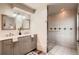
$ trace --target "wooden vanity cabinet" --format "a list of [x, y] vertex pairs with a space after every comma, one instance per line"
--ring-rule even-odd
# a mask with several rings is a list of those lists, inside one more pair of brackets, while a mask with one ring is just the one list
[[28, 36], [19, 37], [18, 40], [19, 41], [13, 42], [12, 39], [9, 39], [0, 41], [0, 54], [3, 55], [22, 55], [26, 54], [31, 51], [35, 49], [37, 46], [37, 36], [35, 34], [34, 37], [31, 37], [31, 35]]
[[35, 49], [36, 49], [37, 45], [37, 35], [34, 35], [33, 39], [30, 34], [29, 36], [19, 37], [18, 40], [19, 41], [14, 44], [14, 55], [22, 55], [26, 54], [31, 51]]
[[2, 40], [1, 45], [2, 43], [2, 55], [13, 55], [13, 48], [12, 39], [8, 39], [6, 40]]
[[20, 50], [21, 48], [19, 46], [19, 41], [15, 42], [13, 42], [13, 55], [20, 55]]
[[[14, 53], [16, 56], [16, 54], [20, 55], [24, 55], [25, 54], [31, 50], [31, 37], [29, 36], [23, 36], [25, 37], [20, 37], [18, 38], [18, 42], [15, 44], [14, 49]], [[18, 50], [18, 51], [17, 52], [17, 50]]]
[[31, 38], [31, 48], [32, 50], [36, 48], [37, 48], [37, 35], [33, 35], [35, 36]]
[[2, 53], [2, 42], [0, 40], [0, 56]]

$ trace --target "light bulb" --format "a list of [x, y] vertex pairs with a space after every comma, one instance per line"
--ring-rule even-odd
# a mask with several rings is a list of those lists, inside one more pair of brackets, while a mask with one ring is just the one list
[[18, 15], [15, 13], [14, 12], [13, 17], [16, 17]]
[[25, 15], [24, 17], [23, 15], [23, 19], [26, 19]]
[[18, 14], [18, 17], [22, 17], [22, 15]]

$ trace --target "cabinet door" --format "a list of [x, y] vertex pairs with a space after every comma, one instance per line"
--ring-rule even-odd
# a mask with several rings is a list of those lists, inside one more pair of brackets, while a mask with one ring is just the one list
[[23, 51], [22, 46], [22, 42], [23, 38], [21, 37], [19, 37], [18, 40], [18, 42], [15, 42], [13, 43], [14, 47], [13, 45], [14, 49], [14, 55], [22, 55], [23, 54], [22, 51]]
[[31, 40], [31, 48], [32, 50], [36, 48], [37, 48], [37, 35], [34, 35], [33, 39], [32, 37]]
[[24, 54], [25, 54], [31, 51], [31, 36], [27, 36], [23, 38], [23, 42], [25, 42], [21, 44], [23, 44], [23, 48], [24, 52], [23, 50]]
[[3, 40], [2, 43], [2, 54], [5, 55], [12, 55], [13, 53], [13, 48], [12, 39], [6, 39], [8, 40]]
[[2, 53], [2, 41], [0, 41], [0, 56]]
[[22, 55], [27, 53], [27, 52], [31, 51], [31, 37], [29, 36], [25, 36], [23, 37], [19, 37], [18, 40], [19, 40], [18, 45], [19, 54], [23, 54]]
[[20, 49], [21, 49], [19, 45], [19, 41], [15, 42], [13, 42], [13, 54], [16, 55], [20, 55]]

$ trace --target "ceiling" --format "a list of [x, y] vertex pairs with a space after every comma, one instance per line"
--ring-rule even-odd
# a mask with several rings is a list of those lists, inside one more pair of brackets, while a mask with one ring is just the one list
[[49, 6], [48, 7], [48, 15], [55, 14], [59, 12], [60, 12], [60, 10], [64, 8], [65, 9], [76, 9], [77, 7], [77, 3], [23, 3], [26, 5], [32, 8], [38, 10], [36, 9], [41, 9], [41, 7]]
[[42, 7], [43, 7], [47, 5], [47, 3], [24, 3], [24, 4], [29, 6], [30, 7], [34, 9], [40, 9], [42, 5]]
[[60, 4], [48, 5], [48, 15], [55, 14], [59, 13], [61, 10], [61, 9], [68, 10], [77, 9], [77, 4], [69, 3], [62, 3], [64, 4]]

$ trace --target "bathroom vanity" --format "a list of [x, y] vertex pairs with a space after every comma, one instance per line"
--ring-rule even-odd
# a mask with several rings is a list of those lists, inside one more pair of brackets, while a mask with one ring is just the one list
[[[20, 17], [17, 13], [18, 16], [15, 18], [7, 15], [1, 14], [0, 17], [1, 15], [0, 21], [1, 19], [1, 31], [7, 31], [9, 30], [10, 32], [8, 34], [8, 32], [6, 33], [4, 32], [3, 37], [1, 33], [0, 40], [0, 55], [22, 55], [26, 54], [31, 51], [35, 49], [36, 49], [37, 45], [37, 35], [35, 34], [29, 34], [31, 33], [28, 34], [26, 33], [28, 29], [30, 32], [30, 17], [28, 14], [27, 17], [25, 15], [26, 18], [25, 19], [21, 16], [24, 16], [20, 14]], [[10, 31], [13, 30], [15, 32], [12, 32]], [[17, 34], [12, 34], [15, 33]]]
[[[31, 51], [35, 49], [36, 49], [37, 45], [37, 36], [34, 32], [34, 34], [29, 33], [31, 32], [30, 29], [30, 23], [31, 15], [27, 13], [26, 14], [26, 10], [25, 13], [24, 13], [23, 9], [16, 6], [17, 4], [11, 4], [13, 5], [7, 4], [2, 4], [3, 6], [2, 10], [4, 10], [4, 12], [1, 12], [0, 15], [0, 55], [22, 55], [26, 54]], [[9, 6], [11, 6], [15, 5], [15, 7], [18, 7], [15, 9], [11, 9], [13, 8]], [[8, 8], [6, 9], [5, 6], [8, 7], [10, 8]], [[19, 10], [15, 10], [18, 8], [19, 8]], [[7, 12], [9, 9], [9, 13]]]
[[35, 49], [36, 49], [37, 45], [37, 35], [35, 33], [33, 37], [30, 35], [20, 35], [18, 36], [16, 41], [14, 41], [14, 39], [10, 37], [11, 38], [0, 40], [0, 55], [22, 55], [26, 54], [31, 51]]

